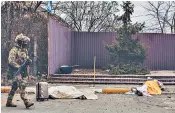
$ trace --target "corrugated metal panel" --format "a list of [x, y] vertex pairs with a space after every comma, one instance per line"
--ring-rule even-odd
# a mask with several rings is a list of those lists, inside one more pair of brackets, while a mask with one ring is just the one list
[[114, 39], [115, 41], [115, 34], [117, 33], [103, 32], [73, 32], [72, 34], [73, 36], [73, 40], [75, 41], [71, 42], [74, 44], [73, 56], [74, 56], [72, 59], [72, 65], [77, 64], [81, 66], [83, 68], [93, 68], [93, 59], [95, 55], [96, 57], [96, 66], [97, 68], [101, 68], [105, 66], [109, 61], [109, 56], [107, 51], [105, 47], [104, 48], [104, 43], [111, 44]]
[[67, 28], [63, 26], [54, 20], [55, 19], [50, 18], [49, 21], [49, 70], [50, 74], [54, 74], [58, 68], [62, 65], [70, 65], [71, 61], [70, 57], [71, 53], [71, 31]]
[[[97, 68], [100, 68], [104, 66], [109, 63], [109, 58], [110, 60], [108, 53], [105, 48], [102, 42], [107, 42], [105, 43], [111, 44], [111, 42], [115, 40], [116, 33], [115, 35], [115, 33], [93, 32], [72, 32], [73, 38], [74, 41], [71, 43], [75, 45], [73, 47], [74, 49], [72, 53], [73, 54], [72, 63], [73, 64], [78, 64], [83, 68], [93, 68], [93, 58], [96, 54], [97, 58]], [[138, 35], [140, 39], [140, 43], [146, 48], [147, 48], [147, 57], [144, 63], [144, 65], [151, 69], [156, 70], [170, 70], [175, 69], [175, 34], [166, 34], [148, 33], [144, 33], [142, 34], [138, 34]]]
[[[54, 20], [51, 19], [49, 20], [50, 24], [50, 42], [49, 40], [50, 48], [49, 50], [50, 54], [49, 64], [50, 70], [50, 74], [53, 74], [59, 67], [60, 66], [65, 64], [69, 65], [73, 65], [78, 64], [82, 68], [93, 68], [93, 58], [95, 55], [97, 59], [96, 64], [97, 68], [101, 68], [105, 66], [109, 63], [110, 59], [108, 52], [104, 46], [104, 42], [110, 44], [114, 41], [115, 41], [116, 33], [106, 32], [70, 32], [68, 28], [62, 26]], [[144, 65], [151, 69], [156, 70], [164, 70], [168, 69], [170, 70], [175, 69], [175, 34], [166, 34], [146, 33], [141, 33], [143, 34], [138, 34], [140, 39], [140, 43], [146, 48], [147, 48], [147, 58], [144, 63]]]
[[146, 33], [144, 34], [140, 34], [140, 42], [148, 47], [149, 47], [147, 51], [147, 58], [143, 64], [151, 69], [156, 70], [171, 70], [175, 69], [175, 34], [162, 34], [150, 33]]

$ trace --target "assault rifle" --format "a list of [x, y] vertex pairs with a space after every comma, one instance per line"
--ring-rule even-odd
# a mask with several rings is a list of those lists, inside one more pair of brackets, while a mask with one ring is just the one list
[[15, 74], [15, 76], [18, 76], [20, 73], [21, 75], [21, 73], [27, 66], [31, 64], [31, 60], [29, 59], [27, 59], [21, 66], [17, 71]]
[[[27, 66], [31, 64], [32, 63], [31, 59], [26, 59], [25, 61], [17, 71], [15, 74], [15, 76], [19, 76], [17, 75], [21, 74], [22, 71], [27, 68]], [[32, 55], [31, 53], [30, 57], [34, 57], [33, 53]], [[28, 76], [28, 81], [29, 79], [29, 74]], [[36, 79], [34, 77], [31, 78]]]

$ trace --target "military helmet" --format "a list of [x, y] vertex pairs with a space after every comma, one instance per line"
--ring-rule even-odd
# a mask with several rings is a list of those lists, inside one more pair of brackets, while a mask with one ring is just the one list
[[30, 38], [29, 38], [21, 33], [22, 34], [17, 35], [15, 39], [15, 42], [22, 41], [27, 44], [29, 41], [30, 43]]

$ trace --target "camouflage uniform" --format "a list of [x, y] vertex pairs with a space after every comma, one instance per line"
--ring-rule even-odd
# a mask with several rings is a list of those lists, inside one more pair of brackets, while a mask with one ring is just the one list
[[[13, 78], [12, 81], [12, 87], [10, 93], [9, 93], [6, 106], [9, 107], [15, 107], [17, 106], [13, 104], [12, 101], [13, 98], [15, 93], [19, 86], [20, 92], [20, 96], [27, 108], [28, 103], [29, 104], [31, 104], [28, 100], [25, 94], [25, 89], [27, 85], [27, 81], [23, 78], [26, 77], [28, 73], [27, 72], [27, 68], [23, 70], [21, 74], [17, 76], [15, 76], [15, 74], [17, 71], [25, 61], [25, 60], [29, 59], [28, 52], [26, 48], [21, 47], [17, 44], [10, 50], [8, 60], [9, 66], [9, 70], [11, 73]], [[15, 42], [17, 42], [19, 40], [27, 44], [30, 40], [30, 39], [22, 34], [21, 34], [16, 37]]]

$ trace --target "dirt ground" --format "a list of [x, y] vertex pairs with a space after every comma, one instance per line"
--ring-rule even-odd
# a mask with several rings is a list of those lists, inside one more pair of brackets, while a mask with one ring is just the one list
[[[73, 69], [72, 75], [73, 74], [94, 74], [94, 70], [92, 69]], [[100, 69], [96, 69], [96, 74], [110, 74], [104, 70]]]
[[[152, 72], [148, 75], [164, 75], [162, 76], [166, 75], [168, 76], [171, 75], [175, 75], [175, 69], [174, 71], [172, 70], [157, 70], [155, 71], [150, 71]], [[73, 74], [94, 74], [94, 70], [92, 69], [74, 69], [72, 73]], [[109, 74], [107, 71], [100, 69], [96, 69], [96, 74]]]
[[[98, 100], [87, 100], [67, 99], [63, 99], [51, 100], [43, 102], [36, 102], [35, 98], [35, 94], [32, 94], [28, 95], [31, 100], [35, 103], [35, 106], [29, 109], [25, 109], [24, 105], [19, 96], [17, 93], [14, 99], [14, 103], [18, 104], [18, 108], [6, 108], [5, 105], [7, 94], [1, 94], [1, 112], [4, 113], [26, 113], [24, 112], [31, 113], [175, 113], [175, 86], [166, 86], [166, 93], [168, 90], [169, 94], [165, 94], [157, 96], [151, 97], [139, 97], [135, 95], [115, 94], [97, 94], [98, 96]], [[95, 85], [95, 88], [100, 89], [98, 88], [111, 87], [137, 87], [134, 85]], [[74, 86], [78, 89], [89, 89], [93, 87], [90, 85], [72, 85]], [[59, 85], [61, 84], [56, 84]]]

